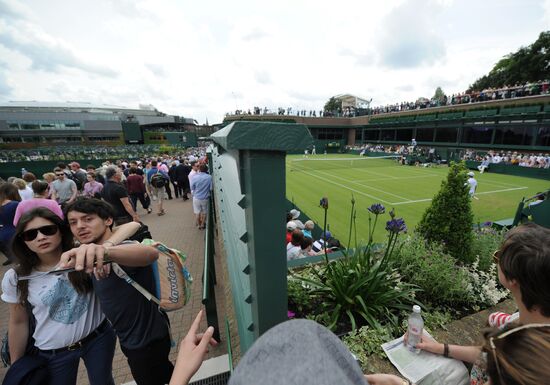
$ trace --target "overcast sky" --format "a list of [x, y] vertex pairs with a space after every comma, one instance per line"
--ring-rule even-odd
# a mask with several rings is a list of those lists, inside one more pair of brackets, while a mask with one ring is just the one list
[[347, 93], [372, 100], [374, 106], [432, 96], [436, 87], [440, 85], [447, 94], [464, 91], [472, 82], [485, 73], [503, 56], [535, 41], [541, 31], [550, 30], [550, 0], [352, 0], [344, 1], [304, 0], [252, 1], [234, 0], [146, 0], [142, 1], [120, 0], [0, 0], [0, 101], [80, 101], [137, 108], [139, 104], [151, 104], [162, 111], [213, 123], [221, 122], [226, 112], [258, 106], [274, 109], [278, 107], [319, 110], [330, 96]]

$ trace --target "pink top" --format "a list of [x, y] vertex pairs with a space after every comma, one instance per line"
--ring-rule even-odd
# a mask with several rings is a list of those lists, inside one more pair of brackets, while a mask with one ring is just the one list
[[94, 197], [95, 193], [99, 193], [101, 192], [103, 188], [103, 184], [99, 182], [95, 181], [96, 182], [87, 182], [84, 186], [84, 190], [83, 195], [91, 197]]
[[17, 224], [22, 215], [31, 210], [35, 208], [41, 207], [46, 208], [50, 210], [62, 219], [64, 218], [62, 210], [58, 203], [54, 200], [41, 198], [32, 198], [32, 199], [21, 201], [17, 207], [14, 217], [14, 226], [17, 226]]

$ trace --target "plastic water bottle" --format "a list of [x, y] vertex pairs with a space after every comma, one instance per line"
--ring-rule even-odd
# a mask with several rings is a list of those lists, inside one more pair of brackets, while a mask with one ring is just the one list
[[424, 322], [421, 315], [421, 309], [419, 305], [414, 305], [413, 310], [408, 319], [408, 340], [407, 345], [410, 351], [415, 353], [419, 353], [420, 349], [417, 349], [416, 346], [421, 340], [423, 330]]

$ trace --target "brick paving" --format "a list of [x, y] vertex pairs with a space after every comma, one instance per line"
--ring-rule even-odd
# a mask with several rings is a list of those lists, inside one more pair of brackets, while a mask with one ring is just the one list
[[[147, 215], [138, 202], [138, 212], [143, 222], [149, 226], [154, 239], [164, 243], [169, 246], [182, 250], [187, 256], [187, 266], [194, 279], [189, 303], [182, 309], [169, 314], [172, 328], [172, 337], [178, 344], [185, 335], [192, 321], [202, 306], [202, 276], [204, 257], [204, 230], [199, 230], [195, 227], [191, 200], [184, 202], [180, 199], [174, 199], [163, 202], [167, 214], [159, 217], [154, 213]], [[224, 316], [223, 296], [224, 288], [221, 275], [220, 258], [216, 258], [216, 269], [218, 277], [216, 289], [216, 296], [218, 304], [218, 314], [222, 343], [217, 347], [211, 349], [207, 358], [218, 356], [227, 353], [225, 339]], [[133, 380], [125, 358], [117, 344], [113, 365], [113, 375], [116, 384], [123, 384]], [[7, 305], [0, 300], [0, 332], [2, 337], [7, 328], [9, 314]], [[84, 385], [89, 384], [84, 364], [81, 362], [78, 378], [78, 385]], [[171, 350], [170, 358], [174, 363], [177, 353], [177, 347]], [[7, 369], [0, 368], [0, 379], [3, 379]], [[207, 326], [204, 318], [200, 329], [205, 330]], [[2, 277], [8, 268], [2, 267], [0, 273]], [[0, 261], [4, 261], [0, 256]]]

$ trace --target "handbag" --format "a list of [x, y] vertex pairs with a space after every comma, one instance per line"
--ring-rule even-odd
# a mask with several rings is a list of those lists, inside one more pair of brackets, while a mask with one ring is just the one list
[[[29, 317], [28, 329], [29, 327], [28, 336], [29, 336], [25, 350], [25, 355], [31, 355], [36, 352], [35, 343], [33, 336], [36, 326], [36, 320], [32, 312], [32, 307], [27, 301], [26, 305], [26, 309]], [[8, 333], [7, 331], [2, 339], [2, 343], [0, 351], [0, 357], [4, 367], [10, 366], [11, 360], [9, 350], [8, 337]]]
[[6, 374], [2, 385], [41, 385], [48, 383], [49, 375], [47, 367], [48, 361], [46, 358], [36, 355], [25, 355], [12, 364]]
[[147, 225], [141, 222], [139, 222], [140, 224], [140, 228], [130, 237], [127, 239], [134, 241], [141, 242], [145, 239], [152, 239], [152, 236]]

